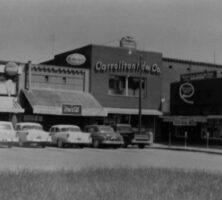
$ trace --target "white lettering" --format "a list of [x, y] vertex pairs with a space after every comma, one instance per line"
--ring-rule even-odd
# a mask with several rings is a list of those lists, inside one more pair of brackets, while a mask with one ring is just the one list
[[[102, 72], [111, 71], [116, 72], [114, 71], [129, 72], [138, 72], [140, 68], [140, 64], [139, 62], [135, 63], [128, 63], [122, 60], [118, 61], [120, 62], [114, 63], [110, 63], [106, 64], [101, 62], [103, 61], [97, 61], [95, 67], [95, 71], [98, 72]], [[160, 67], [156, 64], [154, 64], [151, 66], [144, 61], [145, 62], [141, 63], [141, 70], [146, 73], [156, 74], [157, 76], [160, 72], [161, 73]]]

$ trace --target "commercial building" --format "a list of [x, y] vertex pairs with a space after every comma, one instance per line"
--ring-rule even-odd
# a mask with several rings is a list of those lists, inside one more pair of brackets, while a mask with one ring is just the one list
[[140, 51], [123, 47], [111, 47], [96, 45], [87, 45], [87, 46], [60, 54], [55, 56], [55, 59], [42, 63], [44, 65], [62, 66], [75, 69], [77, 67], [83, 70], [87, 70], [89, 74], [88, 81], [88, 89], [84, 92], [89, 92], [100, 104], [106, 114], [102, 119], [98, 117], [96, 123], [130, 123], [134, 126], [138, 126], [138, 98], [139, 94], [140, 66], [142, 71], [141, 79], [142, 81], [142, 117], [143, 125], [154, 130], [156, 129], [158, 121], [158, 116], [163, 114], [160, 110], [161, 98], [161, 85], [162, 75], [161, 71], [162, 65], [162, 53]]
[[[0, 70], [1, 80], [0, 91], [1, 95], [0, 100], [1, 105], [13, 104], [13, 109], [6, 105], [7, 109], [0, 107], [0, 115], [2, 119], [18, 121], [34, 121], [42, 123], [46, 130], [52, 125], [59, 123], [68, 123], [77, 124], [82, 127], [86, 124], [98, 123], [101, 124], [124, 123], [131, 123], [134, 127], [138, 126], [140, 79], [142, 83], [141, 90], [142, 126], [153, 130], [156, 140], [167, 140], [170, 134], [178, 135], [180, 131], [184, 134], [189, 129], [193, 129], [197, 128], [199, 133], [202, 128], [203, 124], [209, 121], [205, 113], [183, 113], [183, 110], [188, 111], [187, 107], [175, 107], [175, 99], [179, 88], [170, 83], [181, 84], [181, 75], [184, 74], [193, 77], [197, 74], [202, 75], [212, 71], [216, 72], [216, 80], [222, 76], [222, 65], [163, 57], [161, 52], [142, 51], [135, 48], [136, 44], [133, 40], [129, 42], [121, 39], [121, 45], [118, 47], [99, 45], [88, 45], [56, 55], [52, 59], [39, 64], [25, 63], [14, 63], [17, 67], [7, 67], [7, 62], [0, 63]], [[5, 72], [9, 69], [16, 71], [16, 73]], [[193, 138], [201, 139], [193, 134]], [[195, 111], [194, 106], [190, 111]], [[211, 118], [215, 113], [210, 113]], [[181, 119], [179, 124], [177, 119]], [[191, 121], [195, 121], [194, 126]]]
[[24, 113], [24, 109], [20, 106], [19, 100], [20, 82], [22, 74], [22, 69], [24, 65], [23, 63], [19, 63], [4, 61], [0, 61], [0, 120], [7, 121], [11, 121], [15, 124], [19, 119], [20, 121], [21, 114]]

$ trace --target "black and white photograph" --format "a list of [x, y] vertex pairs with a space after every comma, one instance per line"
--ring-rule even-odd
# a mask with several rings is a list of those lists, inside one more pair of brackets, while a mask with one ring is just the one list
[[222, 1], [216, 0], [83, 0], [0, 0], [0, 200], [220, 200], [222, 195]]

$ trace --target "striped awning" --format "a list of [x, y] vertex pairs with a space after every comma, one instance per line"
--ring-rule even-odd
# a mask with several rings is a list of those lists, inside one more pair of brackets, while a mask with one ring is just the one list
[[90, 116], [107, 116], [107, 113], [100, 104], [90, 93], [79, 91], [74, 91], [46, 89], [33, 89], [31, 90], [22, 90], [26, 98], [30, 104], [34, 113], [39, 114], [57, 115]]

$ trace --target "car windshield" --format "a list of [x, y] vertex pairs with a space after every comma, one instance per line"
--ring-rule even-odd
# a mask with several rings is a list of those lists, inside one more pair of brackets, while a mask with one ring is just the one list
[[102, 132], [113, 132], [114, 131], [112, 127], [108, 126], [99, 126], [99, 130]]
[[67, 131], [72, 132], [77, 132], [81, 131], [79, 127], [64, 127], [59, 130], [63, 132], [69, 132]]
[[9, 124], [0, 124], [0, 130], [12, 130], [12, 126]]
[[127, 133], [127, 131], [131, 132], [132, 130], [133, 129], [129, 126], [118, 126], [117, 129], [117, 131], [126, 131]]
[[43, 130], [43, 128], [39, 125], [26, 125], [22, 127], [22, 130]]

